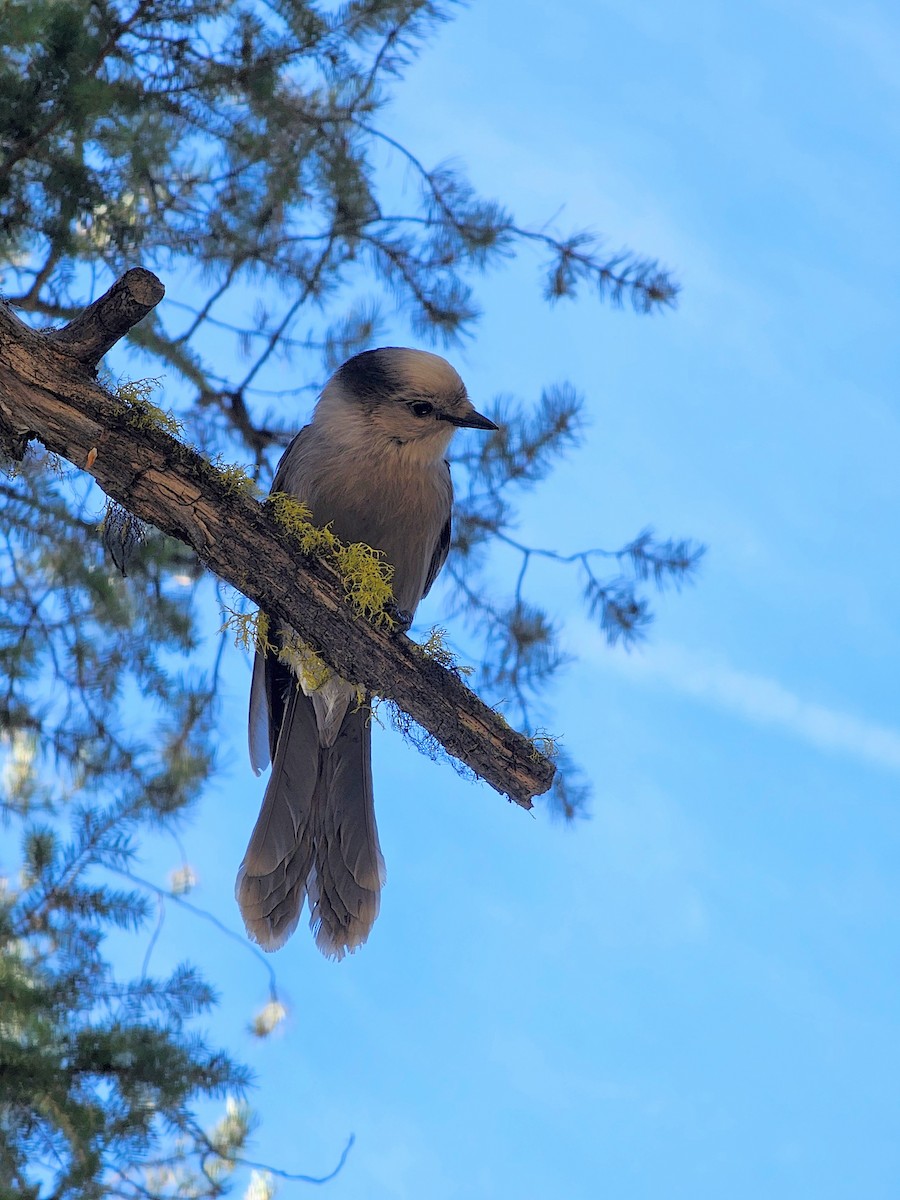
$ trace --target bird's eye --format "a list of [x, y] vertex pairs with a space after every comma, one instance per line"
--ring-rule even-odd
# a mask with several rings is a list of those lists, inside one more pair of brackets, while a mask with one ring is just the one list
[[411, 410], [416, 416], [421, 418], [431, 414], [434, 410], [433, 406], [430, 402], [424, 401], [415, 402], [410, 405]]

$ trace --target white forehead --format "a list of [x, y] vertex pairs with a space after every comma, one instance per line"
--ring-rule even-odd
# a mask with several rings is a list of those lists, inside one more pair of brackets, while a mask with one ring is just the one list
[[391, 366], [404, 380], [412, 391], [423, 394], [454, 394], [465, 389], [461, 378], [455, 369], [441, 356], [425, 351], [408, 348], [390, 348], [382, 352], [390, 355]]

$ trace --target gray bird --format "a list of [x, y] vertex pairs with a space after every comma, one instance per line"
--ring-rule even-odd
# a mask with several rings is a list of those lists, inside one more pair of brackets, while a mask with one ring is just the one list
[[[314, 690], [276, 656], [256, 651], [250, 695], [249, 738], [251, 763], [258, 774], [272, 760], [272, 770], [259, 816], [236, 879], [236, 896], [249, 936], [267, 951], [279, 950], [297, 926], [304, 901], [308, 898], [311, 928], [323, 953], [338, 960], [364, 943], [378, 914], [384, 871], [373, 806], [369, 709], [358, 704], [353, 684], [335, 675]], [[291, 441], [277, 469], [272, 490], [293, 494], [310, 508], [315, 525], [328, 525], [344, 543], [361, 542], [382, 551], [394, 570], [392, 584], [396, 608], [412, 616], [446, 560], [451, 538], [452, 483], [445, 454], [457, 427], [493, 430], [498, 426], [476, 411], [457, 372], [440, 356], [412, 349], [389, 347], [360, 353], [347, 361], [325, 385], [311, 420]]]

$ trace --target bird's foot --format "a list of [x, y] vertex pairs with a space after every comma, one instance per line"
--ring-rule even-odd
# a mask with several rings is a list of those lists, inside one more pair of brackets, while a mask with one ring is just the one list
[[395, 626], [393, 632], [398, 633], [407, 633], [413, 622], [413, 613], [396, 607], [392, 605], [387, 607], [386, 611], [393, 621]]

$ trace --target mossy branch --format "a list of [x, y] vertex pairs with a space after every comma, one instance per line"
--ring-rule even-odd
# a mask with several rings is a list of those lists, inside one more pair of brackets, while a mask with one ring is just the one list
[[328, 531], [316, 530], [282, 499], [260, 505], [233, 469], [222, 470], [170, 435], [161, 410], [150, 411], [146, 397], [116, 398], [98, 384], [95, 371], [97, 347], [111, 348], [110, 327], [126, 333], [125, 313], [139, 320], [163, 295], [162, 285], [148, 271], [130, 271], [65, 330], [38, 333], [20, 322], [6, 306], [0, 305], [0, 429], [4, 446], [23, 448], [31, 437], [92, 475], [106, 494], [140, 519], [189, 544], [208, 568], [295, 632], [328, 666], [373, 694], [391, 699], [480, 777], [524, 807], [552, 784], [554, 764], [465, 687], [460, 678], [403, 635], [389, 632], [384, 587], [390, 588], [383, 564], [371, 550], [342, 546]]

